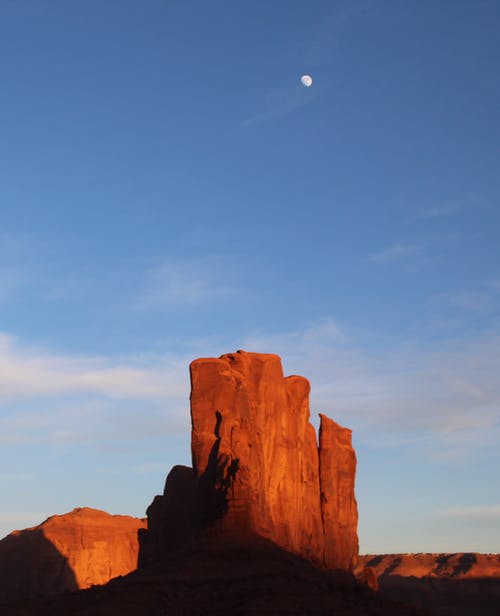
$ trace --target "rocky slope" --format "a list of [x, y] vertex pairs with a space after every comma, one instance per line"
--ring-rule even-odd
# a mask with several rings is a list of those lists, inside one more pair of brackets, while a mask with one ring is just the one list
[[330, 571], [313, 566], [310, 562], [279, 548], [274, 544], [258, 537], [250, 541], [232, 538], [229, 542], [226, 535], [219, 533], [208, 533], [185, 549], [172, 551], [161, 561], [142, 568], [124, 578], [118, 578], [103, 586], [46, 599], [40, 599], [21, 604], [0, 607], [1, 616], [240, 616], [274, 616], [280, 614], [294, 616], [418, 616], [421, 612], [389, 600], [356, 583], [352, 574], [344, 571]]
[[20, 531], [15, 531], [0, 541], [0, 601], [8, 601], [45, 594], [55, 594], [70, 590], [87, 588], [94, 584], [104, 584], [115, 576], [124, 575], [136, 568], [138, 557], [138, 531], [146, 526], [146, 521], [126, 516], [114, 515], [88, 508], [78, 508], [67, 514], [52, 516], [38, 526]]
[[482, 578], [489, 577], [500, 578], [500, 555], [494, 554], [459, 553], [421, 553], [413, 554], [360, 555], [357, 570], [367, 566], [373, 567], [379, 577], [393, 575], [408, 577], [412, 576], [417, 578], [430, 577], [463, 579], [464, 578]]
[[359, 558], [358, 573], [364, 567], [372, 568], [378, 575], [380, 593], [387, 597], [402, 601], [427, 610], [435, 616], [497, 616], [500, 612], [500, 555], [467, 553], [441, 554], [422, 553], [415, 554], [364, 555]]

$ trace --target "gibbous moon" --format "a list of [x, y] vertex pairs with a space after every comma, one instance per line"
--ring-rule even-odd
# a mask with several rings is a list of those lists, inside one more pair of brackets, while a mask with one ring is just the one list
[[307, 74], [301, 76], [300, 80], [303, 86], [308, 87], [309, 87], [312, 85], [313, 81], [311, 76]]

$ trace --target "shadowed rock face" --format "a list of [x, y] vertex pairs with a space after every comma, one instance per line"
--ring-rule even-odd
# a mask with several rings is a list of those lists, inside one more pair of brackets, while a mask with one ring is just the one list
[[0, 606], [1, 616], [188, 616], [231, 616], [242, 615], [263, 616], [278, 615], [299, 616], [419, 616], [417, 610], [393, 603], [363, 585], [357, 584], [350, 573], [319, 568], [259, 537], [244, 540], [233, 537], [230, 542], [223, 542], [218, 534], [207, 533], [189, 547], [167, 553], [161, 561], [142, 568], [122, 578], [116, 578], [106, 585], [63, 595], [49, 599], [39, 599], [12, 606]]
[[410, 554], [364, 555], [359, 557], [357, 568], [360, 577], [364, 567], [375, 571], [378, 576], [380, 592], [387, 597], [425, 609], [438, 616], [498, 616], [500, 603], [500, 554], [452, 553], [419, 553]]
[[119, 516], [88, 508], [81, 508], [64, 515], [54, 515], [36, 527], [11, 533], [0, 542], [0, 601], [8, 601], [35, 596], [39, 594], [55, 594], [66, 591], [89, 587], [94, 584], [104, 584], [115, 576], [124, 575], [136, 568], [138, 553], [138, 530], [146, 526], [146, 521], [126, 516]]
[[156, 496], [147, 510], [148, 522], [148, 529], [140, 529], [139, 534], [140, 548], [139, 565], [160, 560], [163, 554], [188, 544], [200, 529], [197, 494], [197, 480], [192, 468], [176, 465], [170, 472], [165, 483], [164, 494]]
[[[356, 459], [351, 444], [351, 432], [322, 415], [319, 449], [314, 428], [309, 421], [309, 381], [296, 375], [284, 378], [280, 359], [277, 355], [240, 352], [219, 357], [198, 359], [191, 364], [192, 459], [196, 488], [194, 521], [187, 513], [193, 531], [214, 526], [226, 536], [252, 534], [266, 538], [283, 548], [329, 568], [353, 568], [358, 552], [357, 529], [357, 509], [354, 494]], [[147, 549], [150, 555], [156, 551], [151, 546], [170, 543], [165, 538], [175, 533], [178, 516], [167, 503], [169, 497], [167, 488], [163, 497], [157, 497], [148, 512], [150, 535]], [[187, 476], [184, 491], [192, 495], [192, 478]]]

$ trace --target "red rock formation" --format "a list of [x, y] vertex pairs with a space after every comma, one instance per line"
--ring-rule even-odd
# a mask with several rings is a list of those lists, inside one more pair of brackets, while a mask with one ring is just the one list
[[352, 568], [357, 556], [357, 510], [354, 495], [355, 455], [350, 443], [350, 432], [323, 416], [319, 452], [315, 432], [309, 421], [309, 383], [305, 378], [297, 376], [284, 377], [279, 356], [239, 351], [219, 358], [197, 359], [191, 365], [192, 466], [199, 481], [200, 504], [202, 511], [202, 526], [215, 523], [225, 532], [252, 533], [268, 538], [285, 549], [332, 568]]
[[424, 616], [416, 610], [394, 603], [358, 584], [350, 573], [319, 568], [259, 537], [252, 537], [250, 541], [235, 540], [228, 543], [221, 542], [218, 536], [206, 534], [188, 548], [167, 553], [162, 561], [140, 569], [124, 577], [112, 580], [105, 586], [99, 586], [47, 599], [38, 599], [13, 606], [0, 605], [0, 615], [5, 616], [161, 616], [169, 615], [216, 616], [252, 615], [257, 616], [283, 615], [294, 616]]
[[500, 554], [461, 553], [419, 553], [411, 554], [360, 555], [357, 568], [359, 574], [364, 567], [373, 569], [377, 573], [381, 595], [399, 601], [425, 609], [427, 613], [460, 616], [498, 616], [500, 603]]
[[359, 556], [358, 568], [359, 572], [365, 566], [373, 567], [379, 577], [386, 578], [390, 576], [423, 578], [423, 577], [460, 579], [465, 578], [500, 578], [500, 555], [496, 554], [464, 553], [408, 553], [404, 554], [366, 555]]
[[38, 526], [20, 531], [15, 531], [0, 541], [0, 601], [9, 601], [44, 594], [55, 594], [68, 590], [87, 588], [92, 585], [105, 583], [114, 577], [127, 574], [136, 568], [138, 555], [138, 530], [146, 527], [146, 521], [126, 516], [114, 515], [88, 508], [78, 508], [67, 514], [52, 516]]
[[141, 565], [160, 560], [165, 553], [189, 543], [195, 536], [200, 529], [197, 496], [197, 480], [192, 468], [177, 465], [168, 473], [163, 495], [157, 495], [147, 510], [148, 522], [148, 529], [139, 531], [140, 550], [139, 563]]
[[356, 457], [352, 447], [351, 430], [344, 428], [324, 415], [320, 415], [321, 420], [319, 437], [320, 473], [321, 497], [325, 542], [325, 563], [328, 568], [335, 568], [352, 569], [356, 564], [358, 552], [357, 521], [358, 517], [357, 505], [354, 494], [354, 486], [356, 467]]

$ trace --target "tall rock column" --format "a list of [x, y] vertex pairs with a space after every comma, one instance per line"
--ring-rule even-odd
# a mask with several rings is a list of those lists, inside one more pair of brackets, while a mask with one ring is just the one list
[[357, 558], [357, 509], [354, 494], [356, 459], [351, 444], [351, 432], [322, 415], [319, 449], [314, 428], [309, 420], [309, 382], [301, 376], [284, 377], [278, 355], [238, 352], [216, 358], [200, 358], [191, 363], [192, 470], [175, 466], [167, 480], [164, 496], [157, 496], [148, 511], [149, 530], [142, 533], [141, 563], [159, 559], [163, 553], [188, 541], [210, 526], [218, 528], [224, 537], [259, 535], [323, 567], [351, 569]]
[[314, 428], [309, 422], [308, 396], [310, 387], [306, 379], [295, 376], [284, 378], [280, 359], [277, 355], [240, 352], [218, 358], [198, 359], [191, 364], [191, 398], [193, 467], [200, 483], [201, 505], [205, 522], [217, 522], [225, 531], [252, 532], [268, 538], [285, 548], [314, 560], [322, 560], [323, 538], [320, 505], [317, 444]]
[[325, 544], [325, 565], [329, 568], [353, 569], [356, 564], [359, 549], [357, 531], [358, 513], [354, 490], [354, 486], [356, 467], [356, 457], [352, 445], [351, 430], [341, 426], [326, 416], [321, 414], [321, 418], [319, 438], [320, 442], [319, 450], [321, 499]]

